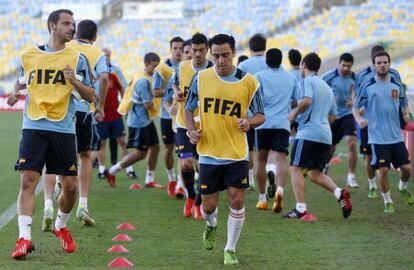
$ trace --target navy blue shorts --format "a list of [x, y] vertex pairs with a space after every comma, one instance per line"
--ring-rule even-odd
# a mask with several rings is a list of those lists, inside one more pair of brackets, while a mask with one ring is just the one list
[[367, 127], [360, 129], [360, 153], [364, 155], [368, 155], [370, 156], [372, 155], [371, 146], [368, 142], [368, 125]]
[[175, 140], [175, 134], [172, 128], [172, 119], [168, 119], [160, 118], [160, 122], [161, 132], [162, 139], [164, 144], [173, 144]]
[[257, 139], [257, 150], [271, 150], [288, 155], [289, 153], [288, 149], [289, 145], [289, 138], [290, 134], [287, 130], [283, 129], [256, 129]]
[[247, 136], [249, 152], [252, 151], [254, 151], [255, 147], [255, 140], [256, 132], [254, 128], [252, 128], [247, 132]]
[[400, 142], [393, 144], [371, 144], [372, 152], [372, 157], [371, 166], [376, 169], [382, 167], [386, 167], [390, 168], [391, 162], [394, 168], [398, 168], [403, 165], [410, 164], [408, 152], [404, 142]]
[[193, 158], [198, 158], [198, 155], [196, 151], [196, 145], [191, 143], [189, 138], [186, 133], [187, 133], [187, 130], [182, 128], [177, 128], [176, 139], [176, 144], [178, 155], [180, 159]]
[[93, 131], [92, 126], [92, 121], [93, 114], [91, 113], [87, 113], [79, 111], [76, 111], [76, 133], [77, 149], [77, 153], [91, 150], [92, 142]]
[[109, 122], [98, 122], [98, 130], [101, 140], [105, 140], [109, 138], [117, 138], [122, 137], [125, 135], [124, 130], [125, 130], [124, 125], [122, 118]]
[[325, 167], [329, 160], [331, 148], [332, 146], [328, 144], [306, 140], [300, 139], [296, 139], [293, 145], [292, 150], [291, 157], [291, 161], [290, 165], [308, 169], [311, 170], [316, 169], [322, 171]]
[[129, 127], [129, 135], [128, 139], [127, 148], [134, 148], [143, 151], [147, 151], [149, 146], [155, 145], [159, 144], [159, 141], [157, 131], [154, 122], [151, 121], [151, 123], [145, 127], [139, 128], [137, 128]]
[[348, 136], [356, 136], [356, 130], [354, 116], [351, 114], [342, 117], [336, 120], [331, 124], [332, 138], [332, 144], [335, 145], [339, 143], [342, 139], [343, 137]]

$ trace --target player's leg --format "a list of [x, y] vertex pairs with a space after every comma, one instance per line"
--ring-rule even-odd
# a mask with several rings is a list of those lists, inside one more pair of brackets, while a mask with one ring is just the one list
[[269, 140], [271, 139], [267, 136], [269, 132], [267, 129], [256, 129], [257, 147], [257, 178], [259, 195], [258, 202], [255, 208], [263, 210], [267, 209], [268, 203], [267, 205], [266, 186], [266, 162], [267, 164], [269, 150], [271, 145]]
[[104, 172], [106, 168], [105, 164], [106, 152], [107, 139], [101, 139], [101, 143], [99, 152], [98, 153], [98, 166], [99, 164], [98, 171], [98, 176], [96, 176], [100, 179], [105, 179]]
[[168, 177], [168, 183], [167, 192], [169, 197], [175, 197], [175, 193], [177, 181], [177, 176], [175, 172], [174, 165], [174, 133], [172, 129], [172, 119], [166, 119], [160, 118], [161, 132], [161, 136], [163, 141], [164, 147], [164, 162], [166, 170]]
[[160, 150], [158, 135], [155, 125], [152, 121], [151, 124], [145, 128], [146, 132], [144, 138], [145, 136], [146, 144], [148, 145], [147, 168], [145, 182], [145, 186], [149, 188], [164, 188], [158, 182], [154, 180], [155, 172], [157, 164], [158, 159], [158, 155]]
[[44, 168], [43, 173], [43, 181], [44, 201], [44, 205], [42, 221], [42, 231], [51, 231], [52, 229], [54, 211], [53, 202], [53, 196], [55, 188], [56, 182], [56, 178], [57, 176], [53, 174], [46, 174], [46, 168]]
[[400, 169], [400, 178], [398, 187], [401, 194], [405, 202], [410, 205], [414, 204], [414, 198], [411, 193], [407, 188], [407, 184], [410, 178], [411, 174], [411, 164], [409, 158], [407, 149], [404, 143], [402, 142], [391, 145], [392, 149], [392, 157], [391, 161], [394, 167]]
[[357, 150], [357, 142], [355, 122], [353, 115], [348, 115], [343, 117], [342, 129], [342, 133], [345, 137], [347, 143], [348, 151], [348, 168], [347, 181], [347, 185], [351, 187], [356, 188], [359, 186], [357, 182], [355, 177], [355, 173], [358, 155]]

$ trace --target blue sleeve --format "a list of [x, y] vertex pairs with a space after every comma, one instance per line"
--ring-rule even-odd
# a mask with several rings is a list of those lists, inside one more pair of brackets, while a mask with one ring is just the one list
[[198, 106], [199, 97], [198, 96], [198, 74], [193, 77], [193, 78], [189, 88], [189, 92], [187, 98], [185, 106], [185, 109], [193, 112]]
[[259, 84], [259, 88], [254, 95], [250, 104], [249, 109], [253, 114], [253, 115], [256, 114], [261, 113], [259, 114], [264, 114], [264, 110], [263, 101], [260, 89], [261, 87]]
[[311, 98], [312, 99], [313, 99], [314, 91], [312, 81], [308, 79], [305, 79], [304, 81], [304, 85], [303, 94], [302, 98], [307, 97]]
[[135, 83], [134, 88], [134, 94], [137, 98], [138, 96], [141, 101], [142, 99], [142, 103], [146, 103], [151, 102], [153, 98], [150, 87], [150, 83], [147, 79], [141, 78]]
[[179, 86], [179, 67], [177, 67], [173, 75], [173, 84], [177, 86]]
[[116, 74], [119, 80], [119, 84], [120, 83], [122, 88], [125, 89], [127, 88], [128, 84], [128, 83], [125, 78], [124, 74], [122, 72], [119, 68], [116, 68], [113, 70]]
[[85, 85], [93, 87], [92, 79], [92, 76], [91, 69], [88, 62], [86, 58], [83, 54], [80, 54], [78, 62], [76, 69], [76, 74], [81, 76], [83, 77], [82, 82]]
[[407, 101], [406, 96], [404, 91], [404, 87], [400, 86], [399, 99], [400, 103], [400, 107], [406, 107], [408, 102]]
[[300, 91], [299, 84], [296, 78], [295, 77], [294, 84], [294, 89], [292, 95], [291, 100], [296, 101], [298, 101], [300, 98]]
[[329, 111], [329, 115], [337, 115], [337, 106], [334, 98], [331, 106], [331, 107]]
[[358, 92], [355, 100], [353, 106], [354, 108], [358, 109], [365, 106], [367, 103], [367, 91], [366, 87], [362, 87], [362, 89]]
[[174, 92], [172, 88], [172, 83], [173, 79], [171, 76], [170, 78], [164, 93], [163, 100], [167, 102], [172, 102], [173, 100], [173, 98]]
[[161, 89], [164, 83], [164, 79], [162, 77], [159, 73], [160, 72], [156, 71], [153, 76], [153, 89]]
[[97, 76], [99, 79], [99, 75], [102, 73], [110, 73], [110, 67], [108, 65], [106, 56], [101, 56], [103, 57], [100, 57], [96, 64], [94, 69]]

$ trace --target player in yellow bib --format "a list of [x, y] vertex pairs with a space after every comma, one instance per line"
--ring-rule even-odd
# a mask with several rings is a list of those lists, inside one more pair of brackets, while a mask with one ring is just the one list
[[[185, 109], [185, 116], [187, 132], [191, 142], [197, 144], [197, 151], [199, 155], [200, 171], [200, 189], [202, 196], [202, 204], [201, 211], [207, 223], [203, 236], [203, 243], [206, 249], [213, 249], [216, 239], [216, 234], [219, 192], [227, 188], [230, 205], [230, 211], [227, 224], [228, 236], [227, 242], [224, 252], [224, 264], [237, 264], [238, 260], [235, 255], [236, 247], [245, 219], [245, 210], [244, 203], [245, 189], [249, 187], [248, 172], [248, 156], [249, 152], [246, 132], [264, 122], [264, 110], [258, 82], [254, 76], [233, 66], [233, 62], [235, 55], [235, 41], [233, 37], [225, 34], [219, 34], [210, 39], [210, 48], [215, 66], [199, 72], [193, 80], [190, 87]], [[197, 129], [194, 119], [194, 112], [198, 108], [200, 119], [200, 129]], [[246, 116], [249, 109], [253, 113], [252, 117]]]

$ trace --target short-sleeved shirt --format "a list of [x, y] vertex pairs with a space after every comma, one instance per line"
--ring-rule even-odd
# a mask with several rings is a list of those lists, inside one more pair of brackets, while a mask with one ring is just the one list
[[332, 89], [334, 94], [337, 107], [337, 119], [341, 118], [344, 116], [352, 114], [352, 107], [348, 107], [346, 103], [352, 100], [352, 87], [355, 87], [356, 75], [352, 72], [350, 76], [343, 76], [340, 72], [338, 68], [336, 68], [324, 74], [322, 78]]
[[302, 113], [298, 117], [298, 121], [299, 125], [296, 138], [311, 141], [327, 144], [332, 144], [332, 135], [330, 125], [328, 119], [329, 115], [336, 115], [336, 106], [332, 89], [322, 79], [315, 75], [307, 76], [303, 81], [303, 87], [301, 90], [301, 99], [307, 97], [312, 99], [312, 104]]
[[[374, 67], [369, 66], [358, 73], [357, 72], [356, 79], [356, 86], [355, 88], [357, 95], [359, 91], [360, 91], [363, 84], [372, 78], [376, 77], [376, 72]], [[390, 68], [389, 73], [390, 77], [402, 84], [401, 76], [400, 75], [398, 71], [392, 68]]]
[[368, 121], [368, 143], [373, 144], [392, 144], [404, 141], [403, 140], [399, 118], [399, 107], [407, 106], [402, 85], [400, 82], [391, 77], [385, 81], [379, 80], [376, 76], [362, 85], [354, 103], [354, 108], [358, 109], [365, 106], [365, 116]]
[[[45, 119], [33, 120], [30, 119], [27, 114], [27, 110], [28, 102], [30, 97], [26, 95], [26, 100], [24, 108], [22, 129], [26, 129], [45, 130], [63, 133], [68, 133], [75, 134], [75, 106], [74, 97], [71, 95], [67, 113], [64, 119], [56, 122]], [[82, 83], [88, 86], [92, 86], [92, 80], [91, 73], [88, 62], [86, 58], [82, 53], [80, 55], [76, 69], [76, 74], [82, 76]], [[38, 46], [40, 50], [47, 52], [55, 52], [57, 51], [51, 48], [46, 45]], [[19, 72], [19, 82], [24, 81], [24, 72], [22, 67]]]
[[133, 106], [132, 107], [128, 114], [128, 121], [127, 123], [129, 127], [137, 128], [144, 127], [150, 124], [151, 120], [149, 117], [147, 109], [144, 108], [144, 103], [152, 102], [153, 96], [151, 90], [151, 85], [149, 80], [145, 78], [141, 78], [137, 80], [134, 86], [134, 91], [132, 97]]
[[295, 77], [297, 81], [299, 86], [300, 86], [303, 79], [302, 74], [301, 76], [301, 72], [299, 68], [292, 68], [289, 72]]
[[[185, 107], [186, 110], [193, 111], [198, 107], [198, 78], [197, 73], [194, 77], [191, 83]], [[264, 114], [264, 110], [262, 98], [260, 91], [256, 91], [255, 95], [254, 95], [250, 104], [249, 109], [253, 114], [258, 114], [256, 113]], [[218, 159], [206, 156], [199, 156], [199, 163], [201, 164], [222, 165], [229, 164], [234, 162], [234, 160], [226, 160]], [[229, 76], [220, 76], [221, 79], [227, 82], [236, 82], [242, 79], [247, 73], [238, 68], [235, 68], [234, 72]]]
[[297, 101], [299, 97], [299, 91], [297, 79], [282, 68], [268, 68], [260, 72], [256, 73], [255, 77], [256, 77], [260, 84], [260, 90], [263, 100], [263, 102], [266, 119], [264, 123], [255, 129], [284, 129], [290, 132], [290, 123], [288, 120], [288, 113], [292, 101]]
[[240, 63], [238, 67], [239, 68], [244, 71], [250, 73], [254, 75], [259, 72], [264, 70], [268, 68], [268, 66], [267, 66], [265, 57], [264, 55], [262, 56], [253, 56]]

